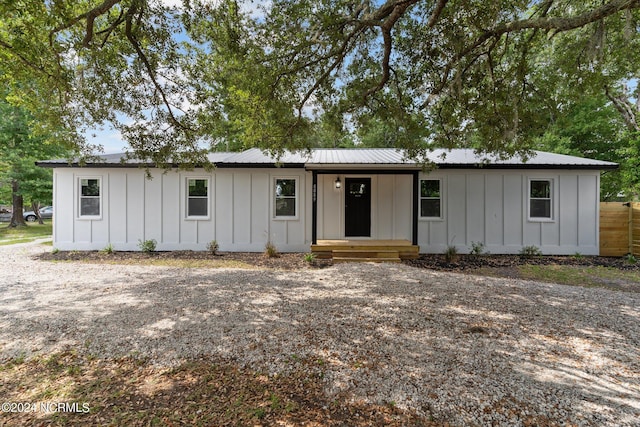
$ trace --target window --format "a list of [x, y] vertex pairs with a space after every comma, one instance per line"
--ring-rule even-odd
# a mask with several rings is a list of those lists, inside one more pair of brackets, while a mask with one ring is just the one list
[[191, 218], [198, 217], [208, 217], [209, 197], [208, 186], [209, 188], [209, 180], [205, 178], [187, 178], [187, 217]]
[[529, 217], [532, 219], [552, 219], [552, 200], [551, 196], [552, 180], [530, 180], [530, 184]]
[[423, 218], [441, 218], [441, 181], [438, 179], [433, 179], [429, 180], [420, 180], [420, 216]]
[[101, 182], [100, 178], [80, 178], [79, 207], [79, 217], [99, 217], [101, 214]]
[[297, 180], [294, 178], [275, 178], [275, 217], [295, 217], [297, 214], [296, 198], [297, 188]]

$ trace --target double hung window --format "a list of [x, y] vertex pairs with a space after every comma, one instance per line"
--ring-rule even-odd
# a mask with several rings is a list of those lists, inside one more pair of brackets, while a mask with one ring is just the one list
[[200, 218], [209, 216], [209, 180], [205, 178], [187, 178], [187, 218]]
[[442, 218], [441, 193], [441, 180], [437, 179], [424, 179], [420, 181], [420, 218], [435, 218], [439, 219]]

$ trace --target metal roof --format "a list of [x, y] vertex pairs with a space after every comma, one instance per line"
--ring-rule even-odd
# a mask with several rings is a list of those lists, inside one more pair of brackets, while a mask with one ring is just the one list
[[[209, 160], [221, 168], [238, 167], [295, 167], [311, 169], [324, 169], [352, 167], [420, 169], [422, 164], [406, 157], [404, 151], [390, 148], [320, 149], [298, 152], [285, 152], [280, 158], [276, 158], [259, 149], [254, 148], [241, 152], [215, 152], [209, 154]], [[455, 149], [449, 150], [439, 149], [428, 153], [426, 160], [434, 163], [441, 168], [471, 168], [542, 169], [593, 169], [597, 170], [614, 169], [619, 166], [615, 163], [546, 152], [534, 151], [529, 159], [524, 160], [521, 156], [515, 156], [508, 159], [499, 159], [494, 156], [478, 154], [472, 149]], [[87, 163], [86, 167], [121, 167], [152, 166], [149, 162], [133, 160], [121, 161], [125, 154], [109, 154], [98, 156], [99, 161]], [[77, 167], [78, 163], [70, 162], [66, 159], [39, 161], [39, 166], [58, 167]]]

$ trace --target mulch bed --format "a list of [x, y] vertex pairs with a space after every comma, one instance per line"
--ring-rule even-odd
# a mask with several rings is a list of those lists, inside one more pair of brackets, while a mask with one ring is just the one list
[[[281, 253], [276, 257], [269, 257], [262, 253], [240, 252], [221, 252], [214, 255], [206, 251], [181, 251], [153, 252], [149, 253], [118, 251], [108, 254], [101, 251], [59, 251], [39, 254], [36, 259], [51, 261], [71, 261], [108, 262], [112, 263], [151, 260], [184, 260], [239, 261], [253, 266], [270, 268], [285, 269], [323, 268], [332, 265], [331, 260], [316, 259], [311, 263], [305, 261], [303, 253]], [[405, 264], [414, 267], [431, 269], [441, 271], [468, 272], [485, 268], [498, 269], [507, 271], [522, 265], [559, 265], [582, 266], [599, 266], [610, 267], [622, 270], [640, 270], [640, 263], [631, 263], [624, 257], [576, 256], [531, 256], [527, 257], [518, 255], [458, 255], [454, 262], [448, 262], [443, 254], [422, 254], [418, 259], [404, 260]]]
[[558, 265], [581, 266], [597, 266], [610, 267], [622, 270], [640, 270], [640, 263], [631, 263], [624, 257], [577, 256], [532, 256], [508, 255], [458, 255], [456, 260], [448, 263], [444, 255], [436, 254], [423, 254], [417, 259], [403, 261], [408, 265], [416, 267], [444, 271], [472, 272], [474, 270], [486, 268], [501, 269], [514, 268], [523, 265]]
[[331, 265], [331, 260], [316, 259], [311, 263], [305, 261], [303, 253], [280, 253], [275, 257], [269, 257], [263, 253], [241, 252], [221, 252], [214, 254], [207, 251], [174, 251], [138, 252], [116, 251], [112, 253], [106, 253], [102, 251], [58, 251], [39, 254], [36, 259], [48, 261], [72, 261], [105, 262], [112, 263], [151, 260], [188, 260], [220, 262], [229, 261], [239, 261], [254, 266], [281, 269], [321, 268]]

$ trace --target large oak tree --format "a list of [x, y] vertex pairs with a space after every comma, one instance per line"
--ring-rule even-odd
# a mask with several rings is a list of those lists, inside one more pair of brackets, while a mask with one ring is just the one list
[[84, 0], [79, 2], [21, 0], [0, 4], [0, 81], [11, 90], [10, 101], [27, 106], [42, 124], [57, 132], [57, 137], [89, 152], [79, 136], [82, 129], [110, 121], [122, 132], [135, 155], [161, 162], [170, 158], [179, 163], [200, 162], [209, 144], [236, 147], [256, 146], [275, 151], [304, 148], [312, 144], [316, 118], [331, 117], [332, 122], [357, 136], [360, 129], [382, 129], [394, 146], [409, 149], [414, 156], [433, 146], [465, 146], [506, 155], [528, 150], [536, 137], [543, 134], [565, 99], [579, 93], [604, 94], [624, 118], [631, 131], [638, 130], [637, 96], [623, 88], [638, 77], [640, 0], [393, 0], [383, 1], [309, 0], [274, 0], [255, 11], [236, 1], [185, 0], [182, 6], [174, 9], [157, 0]]

